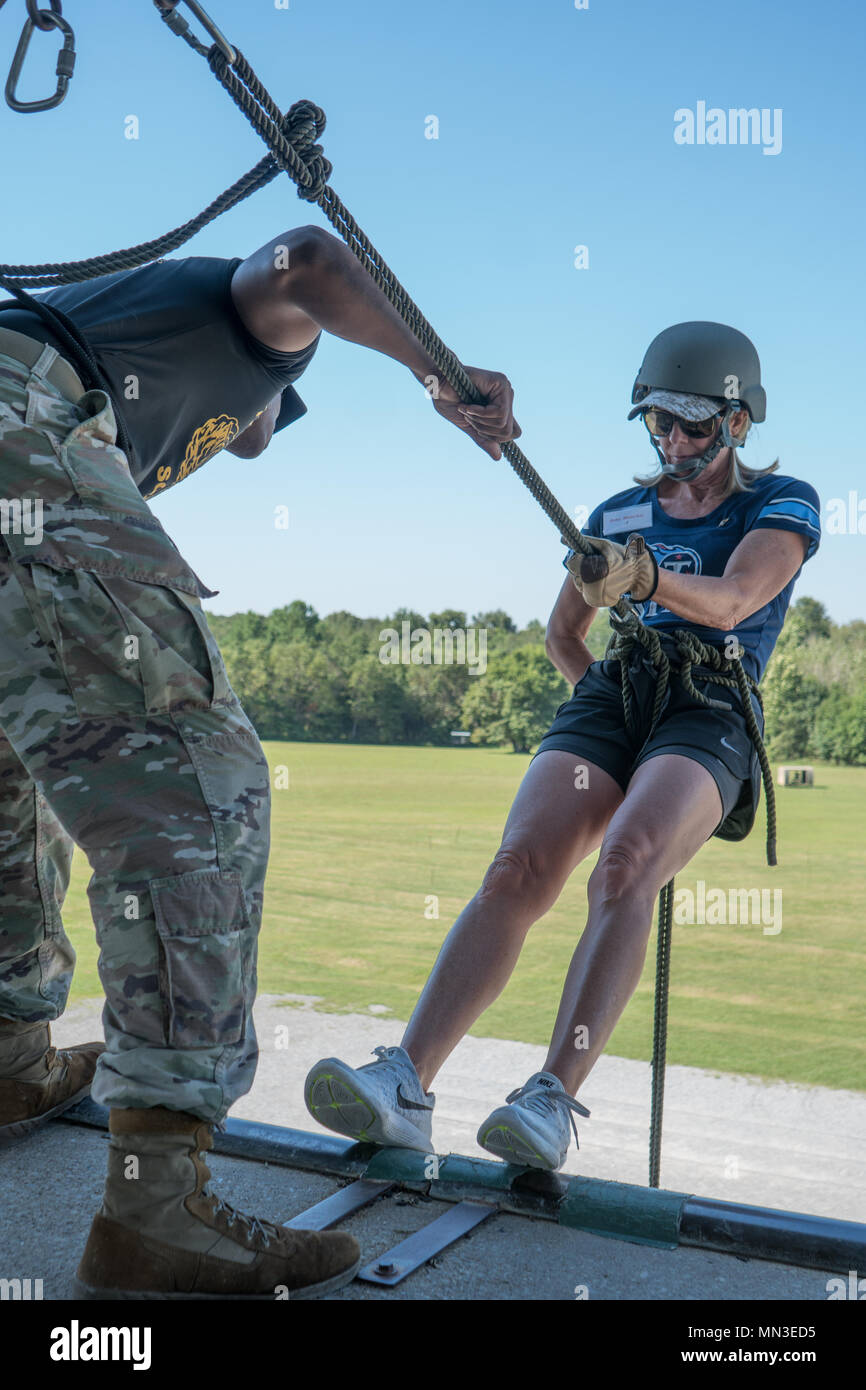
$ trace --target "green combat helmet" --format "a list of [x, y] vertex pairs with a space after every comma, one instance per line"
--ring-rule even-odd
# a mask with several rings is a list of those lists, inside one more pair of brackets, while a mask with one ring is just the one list
[[743, 443], [730, 433], [729, 415], [740, 409], [746, 410], [752, 423], [765, 420], [766, 398], [760, 379], [760, 365], [757, 352], [750, 339], [734, 328], [713, 322], [694, 321], [675, 325], [665, 330], [654, 339], [647, 350], [632, 389], [630, 420], [655, 405], [696, 423], [722, 411], [722, 424], [715, 442], [688, 466], [668, 464], [655, 438], [651, 436], [664, 473], [683, 481], [692, 481], [713, 461], [723, 447], [741, 447]]

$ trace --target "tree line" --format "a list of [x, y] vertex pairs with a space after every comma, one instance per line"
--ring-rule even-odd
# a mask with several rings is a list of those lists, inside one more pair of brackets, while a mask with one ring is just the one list
[[[505, 746], [523, 754], [533, 750], [571, 689], [544, 651], [544, 625], [535, 619], [520, 630], [502, 609], [473, 615], [454, 610], [422, 615], [404, 608], [384, 619], [360, 618], [344, 610], [320, 617], [310, 605], [299, 600], [266, 614], [207, 615], [225, 659], [230, 681], [261, 738], [273, 740], [450, 745], [453, 731], [469, 731], [472, 743]], [[766, 714], [767, 746], [771, 757], [785, 759], [819, 758], [841, 763], [866, 765], [866, 621], [836, 626], [818, 601], [802, 597], [791, 609], [762, 684]], [[596, 660], [602, 657], [610, 634], [605, 610], [596, 617], [586, 641]]]
[[769, 756], [786, 760], [814, 758], [847, 765], [866, 766], [866, 622], [858, 619], [841, 626], [832, 622], [821, 602], [805, 596], [791, 606], [762, 684]]

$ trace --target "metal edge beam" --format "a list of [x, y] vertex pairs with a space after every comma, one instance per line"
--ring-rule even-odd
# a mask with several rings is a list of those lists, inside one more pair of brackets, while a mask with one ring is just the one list
[[[433, 1156], [410, 1150], [354, 1143], [346, 1139], [255, 1122], [228, 1119], [224, 1131], [214, 1129], [214, 1153], [329, 1174], [391, 1181], [443, 1201], [495, 1199], [502, 1211], [549, 1220], [604, 1237], [672, 1247], [676, 1245], [842, 1273], [866, 1270], [866, 1224], [713, 1199], [585, 1177], [527, 1172], [511, 1165], [457, 1155], [438, 1156], [435, 1168], [429, 1164]], [[57, 1119], [102, 1129], [108, 1128], [108, 1110], [87, 1098]]]
[[221, 1155], [273, 1163], [284, 1166], [330, 1174], [336, 1176], [367, 1177], [366, 1169], [371, 1159], [378, 1151], [376, 1145], [355, 1143], [335, 1136], [321, 1135], [250, 1121], [227, 1119], [225, 1131], [215, 1130], [213, 1136], [213, 1152]]
[[681, 1245], [845, 1274], [852, 1270], [866, 1271], [866, 1224], [762, 1207], [741, 1205], [691, 1196], [684, 1203], [680, 1228]]

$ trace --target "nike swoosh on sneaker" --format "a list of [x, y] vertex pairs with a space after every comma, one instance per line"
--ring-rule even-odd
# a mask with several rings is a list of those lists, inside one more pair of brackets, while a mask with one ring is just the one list
[[433, 1106], [417, 1103], [409, 1099], [403, 1094], [402, 1083], [399, 1083], [396, 1090], [397, 1099], [401, 1106], [409, 1110], [424, 1111], [432, 1111]]

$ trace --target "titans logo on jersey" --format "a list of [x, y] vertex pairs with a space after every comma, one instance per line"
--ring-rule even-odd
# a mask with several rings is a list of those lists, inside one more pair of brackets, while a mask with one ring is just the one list
[[[696, 550], [686, 547], [667, 544], [661, 542], [647, 541], [660, 567], [681, 574], [700, 575], [702, 571], [701, 557]], [[651, 600], [642, 606], [642, 618], [645, 622], [661, 613], [666, 613], [670, 611]]]
[[[633, 487], [606, 500], [591, 513], [583, 532], [624, 544], [632, 531], [640, 531], [663, 569], [686, 575], [721, 577], [733, 552], [747, 533], [757, 529], [794, 530], [808, 539], [804, 562], [814, 554], [820, 541], [820, 502], [814, 487], [802, 481], [774, 473], [757, 479], [747, 491], [734, 493], [708, 515], [690, 520], [669, 516], [661, 506], [655, 488]], [[744, 669], [759, 680], [779, 635], [799, 571], [780, 594], [733, 629], [744, 649]], [[649, 626], [670, 631], [687, 625], [705, 642], [722, 646], [731, 633], [696, 625], [651, 600], [640, 606], [642, 619]]]

